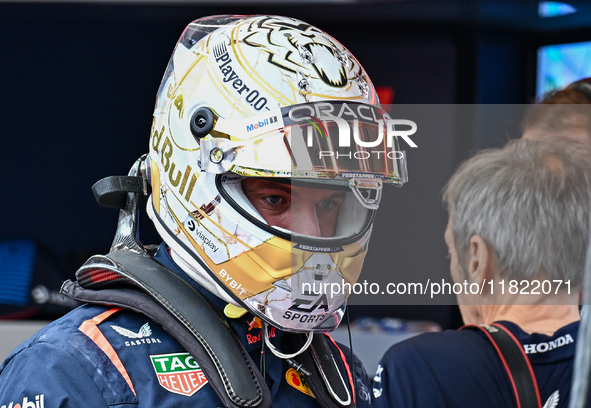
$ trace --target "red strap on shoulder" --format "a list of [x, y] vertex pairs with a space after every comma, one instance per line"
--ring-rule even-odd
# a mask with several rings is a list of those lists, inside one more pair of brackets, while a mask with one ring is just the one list
[[521, 344], [509, 330], [500, 324], [494, 323], [491, 325], [467, 325], [460, 328], [460, 330], [465, 329], [477, 330], [483, 332], [495, 349], [509, 377], [513, 390], [518, 408], [542, 408], [542, 405], [536, 378], [528, 358]]

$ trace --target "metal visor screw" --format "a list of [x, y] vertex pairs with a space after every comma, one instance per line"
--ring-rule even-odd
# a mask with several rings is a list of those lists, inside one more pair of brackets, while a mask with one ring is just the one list
[[212, 163], [218, 164], [223, 160], [224, 156], [224, 155], [223, 151], [219, 148], [215, 147], [210, 152], [210, 159]]

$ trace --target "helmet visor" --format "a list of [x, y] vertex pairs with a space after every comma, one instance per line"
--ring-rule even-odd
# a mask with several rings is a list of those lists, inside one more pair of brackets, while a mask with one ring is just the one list
[[218, 190], [235, 209], [252, 222], [272, 234], [298, 243], [325, 247], [342, 245], [355, 241], [361, 233], [367, 232], [380, 201], [382, 185], [381, 179], [343, 181], [273, 178], [260, 178], [223, 175], [218, 177]]
[[305, 179], [329, 179], [378, 178], [387, 183], [401, 185], [407, 181], [405, 153], [398, 149], [397, 135], [405, 131], [410, 135], [417, 129], [411, 121], [392, 121], [386, 112], [371, 105], [352, 102], [324, 101], [289, 106], [245, 119], [229, 119], [217, 118], [211, 138], [201, 140], [202, 161], [207, 171], [216, 173], [233, 172], [244, 176], [265, 177], [295, 177]]

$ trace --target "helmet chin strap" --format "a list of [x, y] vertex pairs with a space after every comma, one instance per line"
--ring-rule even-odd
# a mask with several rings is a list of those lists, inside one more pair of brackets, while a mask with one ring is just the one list
[[307, 335], [307, 342], [303, 345], [301, 349], [294, 353], [290, 354], [285, 354], [281, 352], [270, 342], [268, 332], [268, 324], [265, 322], [263, 322], [263, 335], [265, 343], [269, 348], [274, 355], [280, 358], [285, 359], [291, 359], [297, 356], [305, 351], [310, 345], [313, 339], [313, 333], [308, 331]]

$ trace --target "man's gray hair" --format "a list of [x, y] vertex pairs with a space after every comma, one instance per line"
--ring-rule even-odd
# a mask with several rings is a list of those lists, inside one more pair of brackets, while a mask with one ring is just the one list
[[590, 192], [588, 172], [557, 144], [520, 139], [510, 142], [503, 148], [482, 151], [462, 164], [449, 181], [444, 191], [444, 198], [451, 216], [454, 241], [462, 267], [466, 267], [469, 239], [477, 234], [495, 251], [502, 275], [510, 279], [535, 279], [544, 271], [549, 279], [569, 280], [574, 287], [582, 282], [586, 251], [589, 237], [589, 220]]

